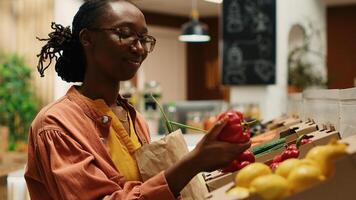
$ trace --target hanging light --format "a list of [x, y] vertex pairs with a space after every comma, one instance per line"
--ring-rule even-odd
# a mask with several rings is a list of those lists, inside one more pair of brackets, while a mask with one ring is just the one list
[[206, 42], [210, 41], [210, 37], [208, 33], [208, 27], [206, 24], [199, 22], [199, 15], [197, 9], [196, 0], [192, 0], [192, 12], [191, 14], [192, 20], [182, 25], [182, 33], [179, 37], [179, 40], [183, 42]]

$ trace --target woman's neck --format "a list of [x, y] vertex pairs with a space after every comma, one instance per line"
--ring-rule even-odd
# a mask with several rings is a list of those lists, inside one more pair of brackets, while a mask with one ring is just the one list
[[109, 107], [116, 105], [117, 98], [119, 93], [119, 82], [115, 81], [110, 81], [109, 79], [100, 77], [100, 75], [95, 75], [91, 76], [88, 72], [85, 77], [82, 85], [79, 89], [79, 92], [85, 96], [89, 98], [94, 100], [97, 99], [103, 99]]

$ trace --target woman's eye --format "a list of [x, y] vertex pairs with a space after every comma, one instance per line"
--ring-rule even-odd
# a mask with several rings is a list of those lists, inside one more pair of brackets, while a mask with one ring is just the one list
[[132, 36], [133, 35], [127, 32], [120, 32], [119, 36], [123, 38], [128, 38]]
[[128, 38], [132, 36], [132, 32], [129, 30], [124, 29], [119, 31], [118, 30], [118, 35], [123, 38]]

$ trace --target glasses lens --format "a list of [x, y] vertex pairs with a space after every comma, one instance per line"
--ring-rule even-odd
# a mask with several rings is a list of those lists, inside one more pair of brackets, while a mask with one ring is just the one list
[[[148, 52], [152, 52], [154, 48], [155, 44], [155, 39], [151, 36], [147, 36], [145, 37], [144, 38], [143, 44], [144, 43], [145, 43], [144, 45], [146, 49]], [[141, 43], [142, 45], [142, 42]]]
[[131, 45], [136, 44], [137, 41], [139, 41], [142, 46], [143, 47], [145, 51], [149, 53], [153, 51], [155, 43], [155, 39], [151, 36], [145, 36], [141, 38], [138, 39], [136, 36], [131, 36], [129, 37], [122, 37], [120, 38], [122, 43], [127, 45]]

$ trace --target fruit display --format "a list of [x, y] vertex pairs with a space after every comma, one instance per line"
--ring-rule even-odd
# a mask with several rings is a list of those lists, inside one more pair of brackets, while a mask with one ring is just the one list
[[299, 156], [299, 151], [296, 145], [294, 144], [290, 144], [292, 145], [288, 145], [286, 149], [282, 152], [282, 154], [275, 156], [270, 165], [271, 169], [276, 169], [279, 165], [280, 163], [288, 159], [294, 158], [298, 158]]
[[243, 168], [244, 167], [250, 164], [255, 162], [255, 157], [253, 153], [249, 150], [247, 150], [242, 153], [242, 154], [237, 155], [236, 159], [231, 162], [228, 166], [223, 169], [222, 168], [222, 172], [226, 173], [231, 172], [233, 172]]
[[[334, 172], [334, 160], [346, 154], [346, 144], [340, 142], [336, 140], [332, 140], [327, 145], [317, 146], [312, 148], [303, 159], [297, 159], [296, 146], [294, 145], [289, 146], [278, 158], [282, 159], [273, 172], [267, 164], [257, 162], [249, 165], [238, 172], [235, 178], [235, 185], [225, 193], [231, 196], [238, 195], [248, 197], [252, 195], [256, 195], [263, 199], [270, 200], [276, 200], [281, 199], [308, 189], [328, 179]], [[247, 190], [249, 194], [245, 194]]]

